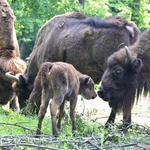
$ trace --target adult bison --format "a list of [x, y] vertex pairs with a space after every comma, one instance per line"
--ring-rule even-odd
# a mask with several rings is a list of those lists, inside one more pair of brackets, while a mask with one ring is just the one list
[[[24, 61], [20, 59], [19, 49], [15, 31], [14, 26], [14, 20], [15, 18], [12, 10], [6, 0], [0, 0], [0, 104], [4, 105], [6, 104], [15, 97], [15, 93], [12, 86], [13, 83], [11, 79], [8, 79], [5, 75], [6, 72], [11, 72], [11, 74], [15, 75], [19, 73], [23, 73], [26, 67], [26, 65]], [[17, 108], [18, 110], [18, 105]]]
[[75, 68], [84, 74], [86, 74], [92, 77], [95, 83], [99, 83], [102, 75], [106, 67], [106, 61], [109, 55], [111, 55], [114, 51], [118, 50], [120, 45], [123, 43], [126, 45], [130, 45], [134, 43], [137, 39], [138, 33], [138, 29], [136, 25], [132, 22], [130, 22], [125, 19], [121, 17], [110, 17], [105, 19], [101, 19], [97, 17], [91, 18], [81, 13], [76, 12], [70, 13], [57, 16], [53, 18], [44, 25], [38, 32], [33, 50], [30, 56], [27, 68], [24, 74], [19, 77], [19, 80], [16, 86], [16, 92], [19, 93], [19, 100], [23, 102], [24, 100], [28, 98], [33, 88], [33, 84], [38, 71], [42, 63], [48, 61], [53, 62], [60, 61], [69, 63], [74, 65]]
[[108, 101], [111, 108], [111, 113], [106, 124], [110, 123], [114, 123], [117, 112], [121, 110], [123, 111], [123, 118], [125, 127], [127, 127], [131, 122], [131, 110], [135, 100], [136, 90], [138, 91], [137, 93], [137, 97], [138, 97], [142, 89], [144, 89], [146, 93], [150, 91], [150, 30], [146, 30], [145, 32], [141, 34], [139, 39], [133, 46], [127, 47], [124, 48], [116, 52], [109, 57], [107, 61], [107, 68], [102, 78], [102, 83], [98, 93], [99, 96], [106, 101]]

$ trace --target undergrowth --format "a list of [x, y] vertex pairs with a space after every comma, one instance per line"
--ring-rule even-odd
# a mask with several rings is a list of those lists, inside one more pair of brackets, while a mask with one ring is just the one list
[[[6, 147], [11, 145], [14, 149], [18, 150], [23, 149], [37, 149], [67, 149], [65, 150], [72, 149], [79, 150], [86, 149], [84, 150], [90, 149], [94, 150], [95, 149], [123, 149], [127, 150], [139, 148], [144, 149], [150, 149], [150, 131], [149, 127], [136, 124], [132, 125], [132, 129], [128, 129], [128, 132], [123, 132], [119, 129], [120, 124], [115, 125], [111, 126], [106, 130], [101, 123], [97, 122], [97, 120], [92, 120], [88, 119], [88, 120], [81, 115], [77, 114], [77, 127], [78, 129], [74, 137], [71, 131], [72, 127], [71, 126], [71, 122], [69, 117], [66, 117], [63, 119], [59, 137], [56, 138], [52, 136], [51, 125], [51, 120], [49, 117], [45, 117], [43, 121], [42, 128], [43, 135], [39, 138], [34, 138], [36, 130], [38, 119], [37, 115], [29, 116], [25, 116], [22, 114], [16, 113], [10, 110], [6, 111], [0, 107], [0, 147]], [[22, 142], [13, 145], [15, 138], [20, 140]], [[6, 144], [5, 140], [7, 142], [7, 146]], [[10, 143], [8, 144], [8, 140]]]

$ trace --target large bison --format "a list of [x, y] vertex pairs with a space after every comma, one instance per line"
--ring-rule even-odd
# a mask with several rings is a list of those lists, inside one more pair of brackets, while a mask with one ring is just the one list
[[[26, 63], [22, 60], [20, 58], [18, 43], [17, 41], [16, 34], [14, 27], [14, 20], [15, 18], [12, 10], [6, 0], [0, 0], [0, 104], [4, 105], [8, 103], [8, 101], [13, 100], [11, 99], [15, 98], [15, 93], [12, 86], [13, 83], [11, 79], [8, 79], [5, 75], [6, 72], [11, 72], [12, 75], [15, 75], [19, 73], [23, 73], [26, 67]], [[17, 108], [15, 109], [18, 109], [18, 105]]]
[[122, 110], [123, 112], [124, 127], [127, 127], [131, 122], [131, 110], [134, 103], [136, 94], [137, 94], [137, 98], [138, 97], [142, 89], [146, 92], [150, 92], [150, 30], [146, 30], [145, 32], [140, 35], [139, 39], [134, 45], [129, 47], [130, 48], [126, 47], [116, 52], [109, 57], [107, 61], [107, 68], [103, 75], [102, 80], [101, 86], [98, 92], [98, 95], [104, 100], [109, 102], [109, 106], [113, 109], [111, 109], [111, 113], [106, 124], [107, 125], [110, 123], [114, 123], [116, 115], [118, 111]]
[[48, 61], [53, 62], [60, 61], [69, 63], [73, 65], [78, 70], [84, 74], [91, 76], [95, 83], [99, 83], [101, 79], [103, 73], [106, 68], [106, 61], [109, 55], [110, 55], [115, 51], [119, 49], [123, 43], [126, 45], [130, 45], [134, 43], [137, 39], [138, 35], [138, 29], [136, 25], [132, 22], [130, 22], [125, 19], [121, 17], [109, 17], [105, 19], [101, 19], [97, 17], [93, 17], [91, 18], [81, 13], [75, 12], [56, 16], [46, 23], [39, 31], [37, 35], [34, 47], [32, 52], [30, 55], [28, 65], [26, 70], [24, 74], [19, 77], [19, 81], [16, 85], [16, 93], [19, 93], [19, 99], [22, 103], [26, 99], [28, 99], [31, 92], [33, 88], [33, 84], [38, 71], [42, 63]]
[[[39, 121], [38, 123], [37, 134], [41, 134], [41, 126], [51, 97], [52, 99], [50, 103], [50, 108], [52, 123], [52, 127], [53, 135], [57, 136], [58, 135], [57, 126], [60, 130], [61, 124], [61, 120], [65, 111], [64, 109], [66, 101], [67, 99], [70, 103], [70, 116], [72, 123], [72, 130], [74, 131], [76, 130], [76, 126], [75, 111], [77, 100], [78, 94], [82, 95], [87, 99], [94, 99], [97, 95], [95, 90], [94, 89], [94, 81], [88, 76], [84, 74], [82, 74], [78, 71], [70, 64], [62, 62], [56, 62], [52, 63], [50, 62], [46, 62], [42, 64], [34, 83], [34, 88], [29, 98], [29, 102], [26, 108], [26, 112], [33, 108], [34, 104], [34, 102], [39, 101], [41, 101], [41, 103], [40, 110], [38, 115]], [[56, 119], [57, 111], [59, 108], [58, 123], [56, 126]], [[42, 96], [42, 100], [41, 99]]]

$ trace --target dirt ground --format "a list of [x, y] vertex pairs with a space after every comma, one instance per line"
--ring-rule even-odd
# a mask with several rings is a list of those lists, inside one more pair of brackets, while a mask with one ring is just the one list
[[[97, 96], [94, 100], [90, 100], [82, 99], [80, 95], [78, 98], [78, 101], [76, 109], [77, 114], [84, 114], [84, 117], [90, 120], [92, 119], [92, 120], [96, 119], [99, 123], [104, 124], [107, 120], [110, 113], [111, 109], [108, 104], [108, 103], [104, 101], [100, 98]], [[135, 103], [132, 110], [132, 123], [134, 124], [145, 125], [149, 127], [150, 127], [150, 95], [146, 97], [144, 97], [142, 96], [136, 105], [136, 103]], [[117, 114], [115, 122], [120, 122], [122, 119], [122, 113], [118, 114]], [[47, 116], [50, 116], [49, 109], [47, 111]], [[69, 109], [69, 102], [67, 105]]]
[[[92, 119], [96, 119], [99, 123], [104, 124], [107, 120], [111, 110], [107, 102], [104, 101], [97, 96], [94, 100], [90, 100], [82, 99], [80, 95], [78, 98], [78, 101], [76, 109], [77, 114], [84, 114], [84, 118], [85, 117], [90, 120]], [[135, 104], [132, 110], [132, 123], [135, 124], [145, 125], [149, 127], [150, 127], [150, 95], [146, 97], [141, 97], [137, 104]], [[118, 122], [122, 120], [122, 114], [117, 114], [115, 122], [117, 123]], [[46, 116], [50, 116], [49, 108], [48, 108]], [[4, 106], [3, 108], [7, 110], [8, 108], [8, 106]], [[69, 108], [69, 103], [67, 105]]]
[[[83, 113], [88, 117], [89, 115], [89, 117], [94, 119], [97, 118], [100, 123], [105, 123], [107, 120], [111, 110], [107, 102], [104, 101], [98, 97], [96, 99], [92, 100], [85, 100], [84, 98], [82, 101], [80, 96], [77, 105], [77, 109], [76, 109], [78, 113]], [[150, 96], [146, 96], [148, 97], [141, 97], [137, 104], [135, 104], [132, 110], [132, 122], [136, 124], [145, 125], [150, 127]], [[121, 113], [116, 116], [116, 123], [122, 120], [122, 113]]]

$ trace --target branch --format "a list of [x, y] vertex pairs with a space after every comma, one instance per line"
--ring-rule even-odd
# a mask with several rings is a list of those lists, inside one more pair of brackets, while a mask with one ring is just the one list
[[[136, 143], [132, 143], [130, 144], [120, 145], [114, 146], [117, 147], [121, 148], [126, 147], [133, 146], [137, 146], [137, 144]], [[115, 147], [112, 146], [106, 146], [108, 147], [103, 147], [103, 149], [110, 149]]]
[[27, 127], [25, 127], [16, 123], [13, 124], [13, 123], [0, 122], [0, 124], [10, 125], [19, 127], [29, 130], [36, 132], [36, 130], [31, 129]]
[[38, 145], [30, 144], [20, 143], [16, 143], [18, 144], [4, 144], [0, 145], [0, 147], [3, 147], [1, 148], [6, 147], [10, 147], [23, 146], [35, 147], [40, 148], [48, 149], [55, 150], [59, 150], [59, 149], [51, 147], [42, 146]]

